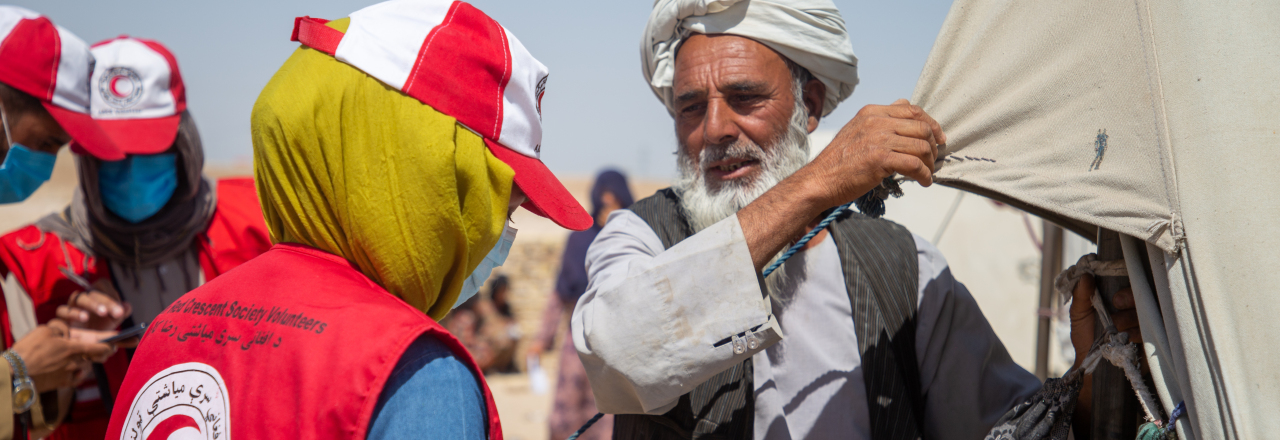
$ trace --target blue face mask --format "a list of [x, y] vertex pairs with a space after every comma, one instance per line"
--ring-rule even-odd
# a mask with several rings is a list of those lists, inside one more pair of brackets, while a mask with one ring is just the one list
[[451, 310], [459, 306], [477, 294], [495, 268], [499, 267], [506, 261], [517, 231], [508, 222], [499, 241], [489, 252], [478, 266], [464, 282], [460, 295]]
[[19, 144], [12, 144], [0, 168], [0, 204], [22, 202], [46, 181], [50, 178], [54, 167], [56, 156], [45, 152], [32, 151]]
[[20, 144], [15, 144], [12, 140], [3, 107], [0, 107], [0, 124], [3, 124], [7, 143], [10, 147], [0, 167], [0, 204], [21, 202], [27, 198], [46, 181], [51, 177], [56, 158], [53, 154], [31, 150]]
[[99, 186], [104, 206], [113, 213], [131, 223], [139, 223], [160, 211], [172, 196], [177, 186], [176, 153], [164, 153], [149, 155], [131, 155], [124, 160], [103, 162], [99, 170]]

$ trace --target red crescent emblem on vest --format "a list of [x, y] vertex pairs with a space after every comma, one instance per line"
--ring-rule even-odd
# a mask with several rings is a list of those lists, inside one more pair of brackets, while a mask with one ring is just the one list
[[129, 94], [121, 92], [118, 87], [118, 84], [121, 79], [126, 79], [122, 76], [115, 76], [111, 78], [109, 86], [111, 93], [121, 98], [125, 98], [129, 97]]
[[200, 429], [195, 419], [187, 415], [177, 414], [160, 422], [156, 427], [146, 438], [146, 440], [166, 440], [175, 432], [181, 429], [190, 427], [196, 429], [198, 433]]

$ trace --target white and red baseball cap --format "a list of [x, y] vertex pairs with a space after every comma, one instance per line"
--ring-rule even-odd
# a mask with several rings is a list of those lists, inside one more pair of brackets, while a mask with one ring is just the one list
[[182, 113], [186, 108], [185, 89], [176, 60], [170, 51], [158, 42], [123, 36], [93, 44], [91, 51], [97, 62], [90, 80], [91, 92], [90, 113], [116, 145], [124, 152], [130, 154], [156, 154], [167, 150], [176, 138]]
[[392, 0], [367, 7], [351, 14], [349, 27], [345, 33], [326, 26], [327, 20], [305, 17], [296, 18], [292, 40], [333, 56], [447, 115], [484, 138], [491, 152], [515, 171], [515, 182], [529, 198], [523, 207], [568, 229], [583, 230], [593, 226], [594, 220], [544, 164], [540, 159], [542, 133], [540, 107], [548, 72], [507, 29], [470, 4], [460, 1], [438, 0]]
[[72, 147], [76, 152], [91, 154], [105, 160], [121, 160], [124, 156], [89, 114], [90, 94], [88, 81], [95, 61], [86, 43], [67, 30], [55, 25], [47, 18], [30, 10], [13, 6], [0, 6], [0, 82], [35, 97], [59, 124], [73, 139]]

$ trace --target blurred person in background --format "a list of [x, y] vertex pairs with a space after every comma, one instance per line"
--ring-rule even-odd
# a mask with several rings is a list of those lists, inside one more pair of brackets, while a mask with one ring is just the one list
[[[592, 215], [596, 222], [590, 229], [570, 234], [565, 247], [556, 283], [555, 292], [544, 312], [541, 330], [528, 349], [528, 355], [537, 356], [554, 346], [556, 335], [560, 333], [559, 368], [555, 392], [554, 407], [549, 419], [549, 427], [552, 439], [567, 438], [598, 412], [586, 373], [574, 347], [571, 334], [567, 325], [562, 333], [560, 323], [570, 316], [579, 298], [587, 290], [588, 280], [585, 264], [587, 250], [606, 222], [610, 214], [616, 210], [628, 208], [634, 201], [625, 176], [616, 170], [605, 170], [598, 175], [591, 191]], [[612, 415], [607, 415], [579, 438], [586, 439], [607, 439], [612, 437]]]
[[505, 275], [496, 275], [490, 283], [490, 288], [487, 294], [476, 295], [458, 307], [440, 323], [458, 338], [475, 359], [481, 370], [486, 374], [516, 372], [515, 351], [521, 335], [509, 302], [511, 286], [509, 278]]
[[516, 234], [509, 216], [522, 206], [569, 229], [586, 229], [592, 223], [586, 212], [543, 164], [540, 107], [548, 72], [507, 29], [468, 3], [439, 0], [376, 3], [337, 21], [300, 17], [294, 22], [293, 39], [302, 43], [267, 83], [254, 105], [251, 117], [256, 185], [274, 246], [266, 253], [190, 293], [160, 315], [141, 340], [117, 400], [107, 438], [165, 438], [170, 433], [246, 439], [279, 438], [462, 439], [501, 438], [501, 426], [495, 404], [475, 361], [437, 321], [475, 294], [508, 254]]
[[[265, 251], [270, 244], [251, 178], [212, 180], [203, 174], [204, 154], [198, 130], [186, 106], [184, 84], [174, 56], [159, 42], [123, 36], [95, 44], [91, 49], [96, 62], [91, 79], [90, 114], [127, 157], [110, 161], [88, 156], [78, 157], [79, 186], [69, 207], [0, 237], [0, 260], [8, 270], [4, 275], [7, 296], [20, 299], [8, 304], [13, 323], [44, 323], [58, 317], [73, 326], [105, 332], [148, 322], [182, 295]], [[102, 438], [106, 432], [109, 391], [117, 389], [129, 365], [129, 353], [122, 352], [106, 360], [102, 367], [79, 383], [65, 423], [50, 437], [56, 439]], [[16, 325], [5, 331], [21, 332]]]
[[[40, 14], [18, 7], [0, 5], [0, 89], [0, 125], [4, 132], [0, 155], [0, 204], [22, 202], [51, 177], [57, 153], [62, 147], [74, 142], [73, 151], [106, 159], [117, 159], [124, 157], [89, 115], [89, 80], [93, 58], [86, 43]], [[6, 323], [0, 331], [5, 348], [0, 373], [12, 386], [7, 393], [0, 394], [0, 440], [44, 436], [60, 419], [57, 390], [72, 383], [90, 360], [100, 360], [114, 353], [114, 346], [96, 341], [114, 334], [69, 329], [64, 321], [54, 319], [41, 326], [29, 321], [17, 323], [9, 311], [14, 305], [0, 295], [0, 322]], [[7, 270], [0, 265], [0, 277]]]

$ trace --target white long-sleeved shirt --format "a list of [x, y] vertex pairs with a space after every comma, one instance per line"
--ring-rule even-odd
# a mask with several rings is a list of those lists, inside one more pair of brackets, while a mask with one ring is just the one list
[[[737, 216], [732, 216], [665, 250], [657, 234], [632, 211], [620, 210], [614, 212], [586, 255], [590, 285], [574, 310], [571, 325], [575, 346], [586, 368], [600, 411], [616, 414], [638, 413], [661, 414], [674, 407], [681, 395], [749, 356], [754, 363], [755, 410], [755, 439], [824, 438], [870, 438], [870, 424], [852, 314], [834, 241], [828, 238], [789, 260], [782, 268], [790, 278], [773, 300], [762, 294]], [[1003, 413], [1039, 388], [1039, 380], [1014, 363], [965, 287], [952, 277], [944, 257], [931, 245], [916, 235], [919, 275], [916, 351], [926, 403], [924, 421], [927, 439], [980, 439]], [[735, 355], [732, 344], [715, 344], [745, 332], [745, 340], [756, 339], [756, 348]]]

